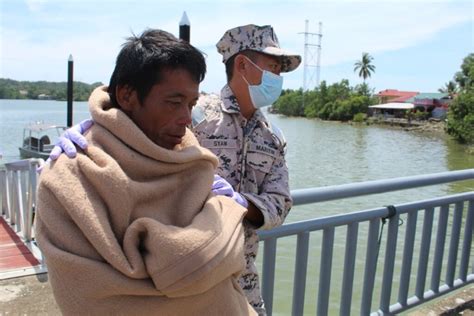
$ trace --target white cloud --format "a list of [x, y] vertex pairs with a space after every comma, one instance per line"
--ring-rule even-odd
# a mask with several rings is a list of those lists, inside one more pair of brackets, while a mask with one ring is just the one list
[[[246, 0], [204, 1], [197, 2], [188, 0], [177, 3], [172, 1], [143, 1], [138, 3], [130, 0], [111, 1], [77, 0], [68, 1], [48, 0], [26, 0], [30, 13], [10, 11], [2, 23], [2, 37], [0, 77], [8, 77], [21, 80], [62, 80], [66, 77], [65, 66], [69, 54], [73, 54], [75, 61], [75, 79], [87, 82], [101, 81], [107, 82], [113, 68], [116, 55], [125, 38], [133, 32], [139, 33], [146, 27], [157, 27], [178, 34], [178, 24], [184, 10], [191, 21], [191, 42], [207, 54], [208, 74], [202, 86], [207, 91], [217, 91], [225, 81], [224, 67], [214, 45], [228, 28], [250, 23], [273, 25], [283, 48], [300, 54], [304, 53], [304, 30], [306, 18], [310, 23], [310, 32], [317, 32], [318, 22], [322, 20], [323, 28], [321, 64], [322, 69], [346, 63], [353, 63], [365, 51], [373, 55], [397, 51], [412, 47], [422, 47], [423, 43], [456, 26], [467, 22], [474, 23], [473, 4], [468, 1], [385, 1], [364, 1], [340, 0], [331, 2], [310, 0], [288, 1], [269, 0], [261, 1]], [[298, 87], [303, 78], [301, 68], [285, 77], [285, 86]]]
[[[431, 1], [416, 1], [403, 4], [399, 2], [383, 1], [360, 2], [347, 0], [334, 2], [300, 1], [289, 3], [274, 3], [271, 7], [259, 6], [254, 7], [231, 5], [215, 7], [211, 10], [199, 12], [186, 12], [191, 21], [191, 37], [194, 44], [203, 47], [213, 47], [224, 31], [234, 26], [250, 23], [273, 25], [282, 46], [290, 50], [304, 54], [304, 37], [305, 19], [309, 20], [310, 32], [318, 33], [318, 22], [323, 22], [322, 53], [322, 63], [327, 66], [337, 64], [358, 58], [362, 51], [367, 51], [373, 54], [397, 50], [417, 45], [435, 36], [439, 32], [465, 22], [473, 20], [472, 5], [452, 6], [449, 1], [440, 1], [435, 3]], [[311, 43], [317, 44], [317, 36], [310, 37]], [[172, 29], [173, 25], [165, 25]]]
[[[2, 48], [2, 62], [3, 66], [0, 75], [2, 77], [25, 80], [35, 80], [66, 81], [67, 60], [71, 53], [75, 63], [75, 80], [90, 82], [107, 80], [113, 68], [114, 61], [122, 41], [120, 38], [110, 38], [104, 34], [99, 34], [95, 37], [82, 37], [78, 36], [46, 44], [42, 41], [30, 42], [25, 34], [14, 32], [5, 32], [3, 41], [9, 43], [7, 48]], [[108, 69], [108, 71], [102, 74], [99, 72]], [[24, 71], [19, 71], [16, 69], [24, 69]]]
[[47, 2], [47, 0], [25, 0], [26, 4], [29, 10], [34, 12], [39, 11], [42, 9]]

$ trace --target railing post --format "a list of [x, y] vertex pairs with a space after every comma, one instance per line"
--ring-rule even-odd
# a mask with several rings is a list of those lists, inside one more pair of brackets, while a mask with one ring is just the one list
[[355, 260], [357, 248], [358, 225], [357, 221], [348, 225], [347, 230], [345, 249], [344, 269], [342, 286], [341, 293], [340, 311], [340, 315], [350, 315], [351, 313], [352, 296], [354, 276], [355, 264]]
[[29, 179], [29, 170], [24, 170], [26, 171], [21, 171], [19, 172], [20, 180], [20, 189], [21, 205], [20, 209], [21, 219], [21, 234], [24, 239], [26, 231], [28, 228], [28, 218], [31, 211], [28, 207], [29, 197], [28, 191]]
[[425, 209], [425, 211], [422, 232], [419, 260], [415, 294], [420, 300], [424, 300], [424, 296], [426, 280], [428, 261], [430, 251], [432, 230], [433, 223], [434, 209], [433, 207]]
[[379, 232], [380, 224], [380, 218], [375, 218], [370, 221], [367, 243], [365, 266], [362, 297], [361, 307], [361, 311], [360, 315], [369, 315], [371, 310], [373, 291], [375, 279], [379, 247], [377, 240]]
[[399, 218], [399, 213], [389, 218], [389, 223], [387, 237], [386, 250], [384, 262], [384, 269], [382, 283], [382, 289], [380, 303], [380, 307], [381, 311], [385, 313], [389, 313], [390, 302], [391, 292], [391, 285], [393, 281], [394, 265], [395, 260], [398, 230]]
[[454, 278], [459, 245], [460, 233], [461, 223], [463, 211], [463, 202], [459, 202], [455, 204], [455, 208], [453, 217], [451, 233], [451, 237], [448, 256], [448, 260], [446, 274], [446, 281], [445, 281], [448, 286], [453, 287], [454, 283]]
[[[10, 208], [11, 212], [10, 213], [10, 224], [15, 225], [15, 227], [18, 227], [19, 218], [18, 214], [19, 210], [18, 200], [17, 197], [19, 193], [18, 192], [18, 178], [17, 171], [13, 169], [10, 173], [11, 177], [10, 196], [10, 203], [11, 201]], [[15, 229], [16, 232], [18, 232], [18, 229]]]
[[[466, 217], [464, 234], [464, 238], [462, 250], [462, 255], [460, 263], [459, 276], [460, 279], [465, 282], [467, 281], [468, 265], [469, 265], [470, 255], [469, 257], [472, 242], [473, 234], [474, 213], [474, 200], [470, 200], [468, 205], [468, 209]], [[472, 272], [474, 275], [474, 259], [473, 257], [472, 268]]]
[[272, 238], [265, 240], [264, 245], [263, 263], [262, 284], [262, 295], [268, 315], [272, 315], [273, 301], [274, 286], [275, 270], [276, 248], [276, 238]]
[[398, 301], [402, 306], [406, 306], [407, 304], [408, 293], [410, 281], [411, 271], [413, 260], [413, 253], [417, 220], [417, 212], [409, 212], [407, 218], [405, 237], [402, 266], [400, 280], [400, 284], [398, 297]]
[[439, 285], [442, 266], [442, 262], [444, 254], [444, 250], [446, 235], [447, 225], [447, 221], [449, 213], [449, 205], [442, 205], [439, 215], [437, 234], [436, 241], [434, 256], [433, 261], [433, 268], [432, 273], [431, 284], [430, 289], [435, 293], [439, 293]]
[[6, 184], [7, 186], [6, 179], [6, 170], [2, 168], [0, 168], [0, 216], [4, 216], [5, 215], [7, 211], [6, 207], [7, 197], [7, 189]]
[[294, 280], [293, 295], [292, 312], [292, 316], [296, 316], [303, 315], [304, 311], [305, 292], [306, 284], [307, 266], [308, 260], [309, 238], [310, 235], [309, 232], [303, 231], [297, 235], [297, 244], [295, 266]]
[[328, 315], [329, 295], [330, 286], [331, 282], [332, 260], [333, 256], [334, 234], [335, 230], [334, 227], [328, 227], [323, 230], [323, 235], [321, 257], [320, 277], [319, 284], [318, 298], [317, 311], [317, 315]]
[[11, 173], [8, 169], [6, 170], [5, 171], [5, 195], [4, 199], [5, 199], [4, 203], [5, 207], [5, 213], [6, 219], [12, 220], [11, 219], [11, 187], [10, 189], [11, 183], [11, 178], [10, 173]]
[[25, 215], [26, 221], [24, 237], [27, 242], [32, 240], [32, 234], [34, 217], [34, 213], [36, 206], [36, 200], [37, 178], [36, 163], [32, 162], [28, 174], [29, 179], [28, 184], [28, 188], [27, 193], [28, 191], [27, 202], [27, 211]]

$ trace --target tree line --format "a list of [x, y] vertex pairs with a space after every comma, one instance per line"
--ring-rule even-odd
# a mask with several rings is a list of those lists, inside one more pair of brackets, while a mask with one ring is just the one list
[[[67, 82], [57, 82], [37, 81], [33, 82], [27, 81], [19, 81], [0, 78], [0, 99], [31, 99], [35, 100], [44, 98], [61, 101], [67, 100]], [[74, 101], [87, 101], [92, 91], [97, 87], [103, 85], [102, 83], [98, 82], [91, 84], [75, 81], [73, 83], [73, 97]]]
[[289, 116], [302, 116], [312, 118], [319, 118], [325, 120], [333, 120], [346, 121], [353, 120], [355, 116], [367, 113], [369, 105], [376, 104], [377, 99], [372, 96], [373, 92], [366, 83], [351, 87], [347, 79], [344, 79], [339, 82], [329, 85], [323, 80], [318, 87], [313, 90], [304, 92], [302, 89], [294, 90], [288, 89], [283, 91], [282, 96], [273, 104], [272, 111]]
[[[374, 58], [367, 53], [362, 53], [362, 59], [354, 64], [354, 70], [363, 80], [362, 84], [351, 87], [348, 80], [344, 79], [339, 82], [329, 85], [324, 80], [313, 90], [304, 92], [303, 89], [294, 90], [288, 89], [283, 91], [281, 96], [272, 106], [271, 111], [289, 116], [302, 116], [312, 118], [319, 118], [325, 120], [352, 121], [364, 121], [370, 105], [376, 104], [379, 100], [374, 96], [374, 92], [365, 81], [375, 70], [375, 66], [371, 64]], [[446, 131], [460, 143], [474, 144], [474, 52], [463, 59], [460, 71], [455, 73], [452, 80], [445, 84], [439, 91], [448, 93], [453, 100], [449, 106], [445, 127]], [[410, 111], [407, 115], [413, 115]]]
[[290, 116], [303, 116], [311, 118], [319, 118], [325, 120], [337, 120], [341, 121], [358, 120], [363, 120], [368, 110], [369, 105], [376, 104], [377, 98], [373, 96], [373, 91], [365, 81], [374, 72], [376, 67], [372, 64], [373, 58], [370, 54], [363, 52], [361, 60], [354, 63], [354, 70], [363, 80], [362, 84], [351, 87], [348, 80], [344, 79], [337, 83], [328, 86], [324, 80], [313, 91], [293, 90], [284, 90], [282, 95], [272, 107], [272, 111]]

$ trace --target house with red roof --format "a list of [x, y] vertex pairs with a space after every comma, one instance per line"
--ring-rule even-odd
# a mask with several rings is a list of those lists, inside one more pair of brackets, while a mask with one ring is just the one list
[[401, 91], [394, 89], [388, 89], [381, 91], [377, 94], [375, 96], [379, 97], [380, 104], [389, 103], [387, 102], [394, 103], [403, 103], [407, 102], [408, 99], [412, 98], [418, 94], [419, 94], [419, 92], [407, 91]]
[[401, 103], [413, 104], [413, 108], [417, 111], [428, 112], [434, 117], [441, 118], [446, 116], [447, 110], [452, 99], [447, 93], [423, 93], [411, 91], [401, 91], [394, 89], [386, 89], [374, 95], [379, 98], [381, 105], [386, 104], [393, 104], [398, 106], [390, 109], [397, 110]]
[[450, 104], [453, 98], [447, 93], [419, 93], [419, 94], [405, 101], [413, 103], [416, 110], [424, 112], [429, 112], [432, 117], [439, 118], [445, 118]]

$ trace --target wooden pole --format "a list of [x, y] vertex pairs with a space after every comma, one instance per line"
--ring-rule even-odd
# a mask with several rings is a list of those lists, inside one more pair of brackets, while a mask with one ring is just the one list
[[72, 55], [69, 55], [68, 64], [68, 72], [67, 93], [67, 127], [71, 127], [73, 123], [73, 59]]

